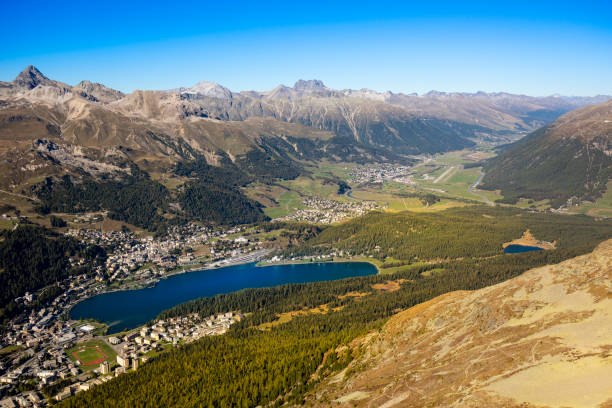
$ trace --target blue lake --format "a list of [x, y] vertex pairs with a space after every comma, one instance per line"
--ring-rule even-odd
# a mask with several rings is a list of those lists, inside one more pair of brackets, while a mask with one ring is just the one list
[[333, 280], [376, 274], [377, 270], [372, 264], [361, 262], [349, 262], [345, 263], [315, 263], [256, 267], [254, 263], [186, 273], [172, 276], [162, 280], [154, 287], [135, 290], [106, 293], [87, 299], [77, 304], [70, 312], [70, 316], [75, 319], [86, 318], [94, 318], [109, 325], [109, 333], [114, 333], [139, 326], [153, 319], [162, 311], [189, 300], [232, 292], [247, 288], [267, 287], [290, 283], [300, 283]]
[[542, 248], [533, 246], [518, 245], [514, 244], [515, 245], [509, 245], [504, 249], [504, 253], [508, 253], [510, 254], [527, 252], [532, 251], [539, 251], [543, 250]]

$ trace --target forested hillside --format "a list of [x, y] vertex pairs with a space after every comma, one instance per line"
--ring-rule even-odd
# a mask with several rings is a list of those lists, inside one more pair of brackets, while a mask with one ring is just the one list
[[17, 297], [23, 296], [27, 290], [31, 292], [64, 279], [71, 273], [70, 257], [78, 257], [91, 261], [101, 262], [104, 258], [104, 252], [100, 247], [87, 246], [74, 239], [40, 228], [32, 226], [22, 226], [10, 231], [6, 230], [0, 234], [0, 289], [0, 321], [14, 313], [17, 305], [12, 301]]
[[551, 206], [556, 208], [566, 204], [569, 199], [593, 201], [600, 197], [606, 191], [607, 183], [612, 177], [612, 101], [602, 104], [577, 110], [566, 115], [551, 124], [540, 129], [503, 150], [500, 155], [487, 161], [484, 167], [485, 175], [481, 187], [492, 190], [499, 189], [504, 197], [503, 202], [514, 204], [521, 198], [528, 198], [536, 200], [550, 200]]
[[74, 213], [107, 210], [110, 218], [127, 222], [140, 227], [153, 230], [164, 221], [160, 214], [166, 209], [169, 193], [164, 186], [143, 176], [137, 177], [129, 177], [123, 181], [97, 181], [88, 178], [81, 183], [77, 184], [73, 182], [70, 176], [66, 175], [60, 181], [49, 178], [43, 183], [35, 187], [34, 193], [42, 201], [37, 210], [44, 214], [51, 212]]
[[[352, 237], [368, 235], [368, 225], [386, 228], [388, 234], [405, 231], [395, 242], [406, 247], [411, 246], [403, 242], [412, 230], [417, 230], [429, 249], [450, 248], [447, 244], [455, 238], [449, 225], [453, 222], [463, 222], [468, 232], [481, 234], [479, 243], [492, 242], [482, 249], [475, 247], [473, 253], [462, 258], [439, 259], [431, 262], [415, 264], [389, 275], [378, 275], [327, 282], [287, 285], [272, 288], [252, 289], [188, 302], [162, 314], [163, 318], [195, 312], [205, 315], [232, 310], [253, 313], [223, 336], [202, 339], [193, 344], [163, 354], [138, 370], [69, 399], [59, 405], [68, 407], [105, 406], [125, 407], [155, 405], [184, 407], [207, 406], [253, 406], [269, 404], [280, 406], [286, 402], [300, 404], [304, 395], [320, 378], [345, 366], [354, 356], [341, 346], [360, 334], [380, 326], [389, 315], [449, 291], [481, 288], [513, 277], [532, 267], [558, 262], [589, 251], [602, 240], [612, 236], [612, 223], [590, 221], [583, 217], [552, 217], [548, 215], [484, 208], [446, 211], [429, 219], [416, 214], [385, 215], [379, 214], [364, 217], [346, 227], [330, 227], [311, 239], [308, 249], [339, 237], [339, 244], [348, 246]], [[526, 225], [545, 239], [558, 239], [558, 249], [510, 255], [501, 254], [501, 242]], [[311, 313], [265, 329], [256, 327], [262, 323], [276, 321], [279, 313], [312, 308], [325, 305], [329, 313], [317, 314]], [[387, 292], [372, 287], [387, 281], [397, 282], [398, 290]], [[467, 251], [457, 245], [452, 251], [465, 255]], [[357, 251], [361, 246], [359, 238], [353, 250]], [[498, 250], [495, 256], [490, 255], [494, 247]], [[390, 250], [382, 240], [380, 247]]]
[[354, 254], [370, 255], [375, 258], [384, 261], [387, 257], [407, 263], [443, 259], [454, 259], [470, 257], [487, 257], [499, 255], [504, 243], [521, 236], [524, 231], [528, 229], [539, 239], [556, 243], [557, 248], [569, 248], [577, 246], [579, 242], [603, 241], [609, 235], [610, 221], [603, 222], [587, 217], [570, 217], [543, 213], [529, 212], [508, 208], [472, 207], [452, 209], [439, 213], [404, 213], [392, 214], [375, 212], [326, 229], [316, 237], [308, 241], [303, 246], [285, 249], [285, 254], [304, 255], [327, 253], [334, 249], [347, 250]]
[[[85, 176], [80, 179], [65, 175], [58, 179], [49, 177], [43, 182], [34, 186], [31, 191], [40, 201], [37, 207], [38, 211], [44, 214], [52, 212], [77, 213], [83, 212], [108, 211], [109, 218], [126, 222], [150, 231], [163, 230], [169, 222], [181, 222], [188, 219], [220, 225], [247, 224], [266, 219], [259, 204], [246, 197], [238, 187], [259, 178], [247, 174], [231, 166], [227, 168], [208, 165], [201, 160], [190, 162], [179, 162], [173, 170], [177, 175], [187, 177], [187, 181], [176, 191], [170, 190], [157, 181], [151, 179], [147, 173], [133, 165], [131, 174], [109, 180], [99, 180]], [[180, 207], [171, 208], [170, 202], [178, 202]]]

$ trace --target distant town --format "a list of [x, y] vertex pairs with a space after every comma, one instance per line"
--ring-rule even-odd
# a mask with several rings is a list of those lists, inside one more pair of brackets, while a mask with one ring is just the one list
[[[353, 168], [349, 174], [349, 182], [358, 184], [379, 183], [387, 181], [393, 181], [409, 185], [416, 185], [412, 178], [414, 171], [414, 167], [387, 163], [377, 163], [379, 164], [358, 165]], [[420, 158], [423, 162], [427, 162], [427, 159]]]
[[308, 208], [298, 209], [292, 214], [275, 219], [278, 221], [303, 221], [321, 224], [330, 224], [362, 215], [378, 207], [377, 203], [373, 201], [358, 201], [345, 203], [329, 199], [323, 199], [319, 197], [310, 197], [302, 201], [302, 204]]
[[[70, 318], [68, 311], [80, 301], [104, 292], [140, 288], [155, 285], [159, 280], [176, 273], [257, 261], [268, 255], [274, 248], [262, 241], [249, 239], [242, 235], [243, 227], [237, 227], [224, 230], [215, 230], [194, 224], [174, 228], [163, 238], [137, 237], [134, 233], [117, 231], [103, 232], [91, 229], [70, 229], [66, 234], [89, 243], [103, 246], [109, 252], [105, 265], [95, 267], [92, 274], [74, 275], [56, 284], [61, 293], [39, 310], [32, 309], [29, 315], [18, 316], [6, 325], [0, 346], [0, 395], [5, 395], [0, 401], [0, 407], [33, 407], [46, 406], [49, 402], [60, 401], [147, 362], [149, 358], [172, 347], [191, 342], [201, 337], [221, 334], [242, 317], [239, 311], [204, 317], [196, 314], [157, 322], [153, 325], [140, 327], [118, 335], [105, 335], [105, 325], [92, 321], [77, 321]], [[33, 304], [44, 290], [38, 293], [27, 293], [15, 301], [26, 306]], [[79, 360], [81, 354], [94, 357], [93, 362]], [[84, 261], [73, 259], [73, 266], [84, 266]]]

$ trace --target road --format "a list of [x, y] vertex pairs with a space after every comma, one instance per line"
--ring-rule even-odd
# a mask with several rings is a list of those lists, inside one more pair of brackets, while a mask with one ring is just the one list
[[26, 198], [24, 199], [40, 202], [40, 200], [39, 199], [35, 197], [31, 197], [24, 195], [11, 192], [3, 190], [0, 190], [0, 193], [2, 193], [10, 195], [21, 198]]
[[473, 185], [469, 187], [468, 191], [472, 194], [484, 200], [487, 205], [491, 206], [495, 206], [495, 203], [491, 202], [487, 197], [480, 194], [474, 191], [483, 178], [485, 174], [486, 173], [482, 172], [481, 173], [479, 177]]

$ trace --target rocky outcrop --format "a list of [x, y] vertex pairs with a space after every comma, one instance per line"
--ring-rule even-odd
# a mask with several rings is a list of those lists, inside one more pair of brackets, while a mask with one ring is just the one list
[[85, 80], [73, 87], [72, 90], [79, 95], [84, 98], [94, 102], [103, 102], [107, 103], [117, 101], [125, 96], [122, 92], [109, 88], [101, 84], [92, 82]]

